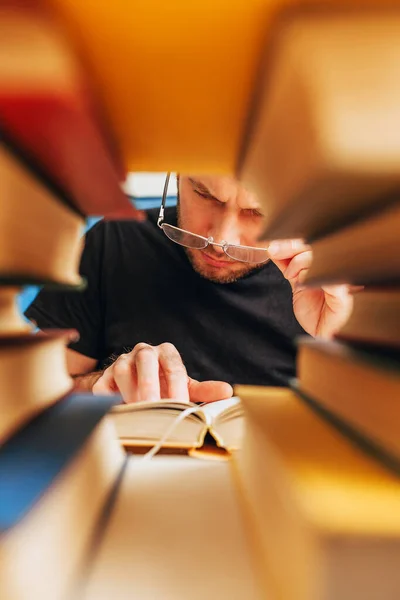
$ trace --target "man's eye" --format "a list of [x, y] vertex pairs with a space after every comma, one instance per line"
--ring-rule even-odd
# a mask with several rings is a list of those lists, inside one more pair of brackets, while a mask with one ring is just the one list
[[218, 204], [224, 204], [217, 199], [211, 195], [205, 192], [202, 192], [198, 190], [194, 190], [195, 193], [199, 196], [203, 198], [214, 202]]
[[194, 192], [199, 196], [205, 198], [209, 198], [209, 195], [205, 194], [207, 193], [199, 192], [201, 191], [195, 189]]
[[259, 210], [255, 209], [243, 209], [243, 213], [248, 216], [255, 217], [261, 217], [263, 216], [261, 212]]

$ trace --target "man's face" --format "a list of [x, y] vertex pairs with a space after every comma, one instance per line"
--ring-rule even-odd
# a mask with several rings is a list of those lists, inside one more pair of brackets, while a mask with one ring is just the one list
[[[258, 237], [262, 230], [263, 219], [259, 203], [255, 195], [238, 183], [233, 177], [225, 176], [210, 176], [180, 175], [178, 183], [178, 226], [184, 229], [207, 238], [212, 236], [214, 241], [258, 247], [267, 247], [267, 242], [263, 243], [258, 241]], [[210, 245], [203, 250], [196, 250], [185, 248], [194, 269], [204, 277], [218, 283], [228, 283], [236, 280], [261, 266], [232, 260], [226, 255], [221, 247]]]

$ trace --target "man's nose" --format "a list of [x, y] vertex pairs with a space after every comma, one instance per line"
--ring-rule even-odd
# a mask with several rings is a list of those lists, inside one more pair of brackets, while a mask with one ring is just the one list
[[[237, 219], [233, 216], [225, 216], [218, 221], [214, 223], [210, 232], [209, 235], [213, 237], [214, 241], [221, 243], [222, 241], [226, 242], [230, 244], [240, 244], [240, 234], [239, 225]], [[214, 246], [214, 250], [217, 252], [223, 252], [222, 248]]]

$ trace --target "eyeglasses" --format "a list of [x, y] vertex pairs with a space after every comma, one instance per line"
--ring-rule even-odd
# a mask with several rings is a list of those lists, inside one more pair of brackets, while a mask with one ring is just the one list
[[185, 247], [193, 249], [202, 250], [206, 248], [210, 245], [221, 247], [226, 255], [233, 260], [248, 263], [254, 263], [259, 264], [267, 262], [269, 259], [268, 249], [262, 248], [238, 245], [230, 244], [224, 241], [219, 243], [214, 241], [213, 237], [204, 237], [193, 233], [172, 225], [164, 223], [164, 212], [170, 176], [170, 173], [167, 173], [157, 225], [162, 229], [167, 237], [173, 242]]

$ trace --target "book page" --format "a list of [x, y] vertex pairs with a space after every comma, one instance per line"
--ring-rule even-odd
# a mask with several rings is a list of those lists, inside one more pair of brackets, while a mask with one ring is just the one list
[[[186, 403], [168, 399], [166, 400], [161, 400], [157, 402], [139, 402], [126, 404], [125, 402], [117, 405], [112, 408], [112, 413], [124, 413], [147, 412], [151, 412], [161, 410], [174, 411], [177, 413], [187, 409], [189, 407], [196, 405], [192, 403]], [[201, 415], [200, 410], [199, 413], [194, 413]], [[202, 419], [202, 415], [198, 418]]]
[[211, 423], [216, 421], [217, 417], [232, 407], [240, 406], [240, 398], [235, 396], [230, 398], [206, 404], [206, 405], [201, 407], [201, 411], [205, 416], [209, 425], [211, 425]]
[[158, 402], [143, 402], [117, 405], [110, 411], [110, 417], [114, 423], [119, 438], [125, 447], [151, 447], [163, 440], [162, 446], [173, 448], [189, 448], [201, 446], [208, 428], [205, 415], [198, 410], [178, 421], [178, 417], [189, 408], [197, 408], [195, 404], [179, 402], [168, 400], [162, 400]]
[[[224, 430], [233, 425], [232, 421], [240, 412], [240, 398], [234, 397], [197, 407], [197, 411], [188, 415], [173, 428], [173, 424], [183, 411], [191, 407], [196, 408], [195, 404], [178, 402], [171, 400], [163, 400], [151, 403], [145, 402], [130, 404], [123, 404], [113, 407], [111, 415], [117, 430], [118, 436], [126, 446], [149, 446], [153, 445], [172, 429], [171, 433], [166, 437], [163, 447], [181, 447], [188, 448], [201, 446], [208, 429], [212, 430], [213, 424], [217, 425], [221, 418], [221, 423], [226, 424]], [[215, 434], [219, 445], [223, 446], [222, 437]], [[239, 429], [234, 435], [235, 441], [240, 435]]]
[[216, 441], [218, 446], [228, 450], [239, 449], [241, 446], [244, 428], [244, 416], [241, 402], [239, 397], [233, 397], [228, 399], [208, 404], [202, 408], [207, 420], [209, 426], [210, 432]]

